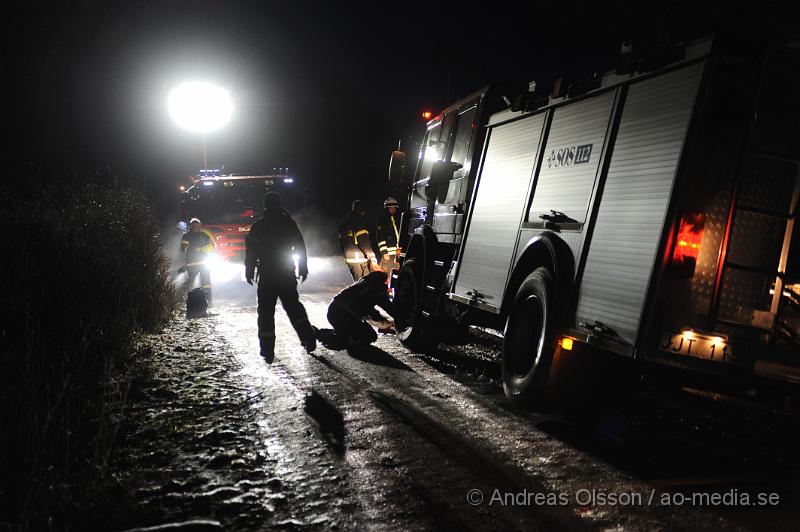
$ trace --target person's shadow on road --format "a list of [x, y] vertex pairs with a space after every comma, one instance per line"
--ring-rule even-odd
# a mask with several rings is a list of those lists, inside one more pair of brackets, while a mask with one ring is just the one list
[[350, 356], [358, 360], [372, 364], [388, 367], [405, 371], [413, 371], [410, 367], [395, 358], [385, 351], [373, 345], [358, 345], [356, 346], [351, 346], [346, 350]]

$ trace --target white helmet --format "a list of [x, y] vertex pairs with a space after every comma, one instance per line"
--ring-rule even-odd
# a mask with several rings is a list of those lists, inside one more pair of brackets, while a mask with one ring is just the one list
[[384, 208], [393, 207], [399, 207], [399, 203], [396, 199], [392, 197], [388, 197], [384, 202]]

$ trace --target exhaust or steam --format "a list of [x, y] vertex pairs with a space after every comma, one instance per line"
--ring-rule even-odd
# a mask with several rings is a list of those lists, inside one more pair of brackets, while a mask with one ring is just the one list
[[[330, 293], [334, 294], [352, 282], [352, 278], [339, 249], [337, 230], [338, 220], [330, 215], [326, 215], [313, 208], [306, 208], [292, 214], [304, 237], [308, 253], [308, 266], [309, 274], [306, 282], [298, 285], [300, 293]], [[210, 268], [213, 300], [218, 301], [222, 299], [246, 299], [255, 301], [255, 288], [246, 283], [244, 263], [236, 261], [228, 261], [216, 254], [211, 254], [207, 263]], [[184, 262], [180, 242], [183, 232], [174, 226], [163, 230], [165, 253], [171, 260], [173, 281], [177, 288], [184, 291], [201, 285], [198, 275], [189, 286], [187, 273], [179, 271]], [[298, 256], [294, 256], [296, 269]]]

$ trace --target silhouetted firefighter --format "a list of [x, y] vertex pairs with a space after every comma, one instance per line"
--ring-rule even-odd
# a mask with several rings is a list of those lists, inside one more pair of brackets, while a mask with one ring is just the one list
[[342, 348], [354, 345], [363, 345], [370, 344], [377, 339], [377, 334], [371, 325], [365, 321], [366, 317], [376, 312], [375, 305], [380, 307], [393, 316], [393, 309], [385, 287], [386, 273], [379, 271], [375, 271], [362, 278], [357, 282], [347, 287], [334, 297], [328, 308], [327, 317], [336, 334], [331, 334], [329, 330], [319, 336], [326, 346], [333, 348]]
[[261, 354], [269, 364], [274, 360], [275, 334], [274, 310], [278, 297], [296, 332], [307, 352], [311, 352], [316, 348], [315, 332], [310, 324], [304, 307], [299, 300], [293, 255], [297, 257], [299, 278], [304, 282], [308, 274], [306, 249], [302, 235], [294, 220], [282, 207], [280, 194], [271, 191], [264, 196], [264, 213], [252, 226], [246, 240], [246, 253], [245, 262], [247, 282], [252, 285], [258, 269], [258, 331]]
[[388, 197], [384, 202], [384, 211], [382, 215], [378, 220], [376, 226], [376, 236], [381, 256], [380, 266], [387, 275], [387, 282], [393, 271], [399, 269], [398, 257], [400, 253], [399, 240], [399, 230], [400, 224], [398, 212], [399, 204], [397, 200], [392, 197]]
[[191, 289], [194, 281], [199, 275], [202, 289], [205, 293], [207, 301], [211, 302], [211, 277], [207, 261], [209, 254], [213, 253], [216, 247], [212, 235], [207, 230], [203, 228], [200, 219], [192, 218], [189, 224], [189, 230], [183, 236], [181, 240], [181, 247], [183, 251], [185, 263], [178, 272], [186, 271], [187, 275], [186, 286], [187, 290]]
[[352, 202], [352, 209], [338, 227], [340, 246], [345, 256], [345, 260], [354, 280], [357, 281], [364, 277], [373, 269], [377, 269], [377, 262], [369, 236], [363, 204], [359, 199]]

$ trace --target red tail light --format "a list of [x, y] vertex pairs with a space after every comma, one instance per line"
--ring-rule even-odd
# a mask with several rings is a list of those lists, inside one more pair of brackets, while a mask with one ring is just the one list
[[694, 212], [686, 212], [681, 220], [672, 258], [673, 266], [677, 268], [684, 274], [689, 277], [693, 275], [701, 247], [703, 232], [706, 217], [705, 214]]
[[432, 118], [433, 114], [431, 111], [423, 111], [421, 114], [422, 118], [428, 120]]

